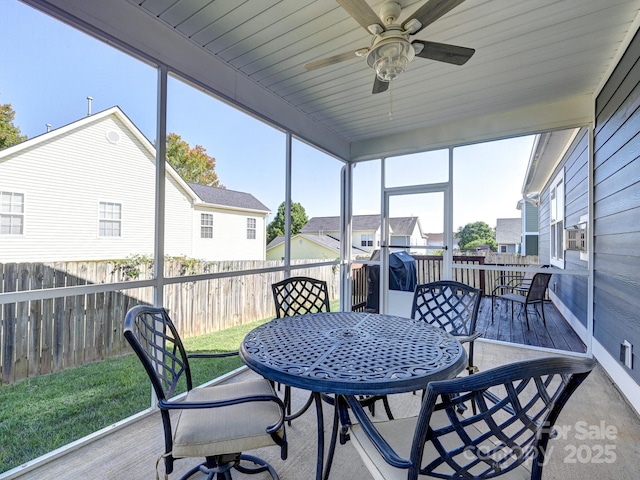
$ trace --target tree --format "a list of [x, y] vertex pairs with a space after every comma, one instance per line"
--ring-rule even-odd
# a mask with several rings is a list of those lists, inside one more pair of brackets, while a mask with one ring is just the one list
[[15, 114], [11, 104], [0, 104], [0, 150], [7, 148], [27, 140], [27, 136], [21, 135], [20, 129], [12, 123], [14, 122]]
[[470, 223], [462, 227], [460, 227], [456, 233], [456, 238], [459, 238], [459, 249], [464, 250], [474, 249], [479, 245], [488, 245], [493, 251], [497, 250], [497, 244], [495, 238], [495, 231], [484, 222], [478, 221], [479, 222]]
[[215, 168], [215, 158], [207, 155], [205, 148], [199, 145], [192, 149], [188, 143], [182, 139], [180, 135], [171, 132], [167, 137], [167, 143], [166, 158], [169, 163], [185, 181], [220, 188], [226, 188], [219, 181]]
[[[273, 220], [267, 227], [267, 243], [269, 243], [278, 236], [284, 236], [285, 232], [285, 202], [282, 202], [278, 208], [277, 214]], [[309, 221], [304, 207], [299, 203], [291, 202], [291, 235], [298, 234], [304, 226]]]

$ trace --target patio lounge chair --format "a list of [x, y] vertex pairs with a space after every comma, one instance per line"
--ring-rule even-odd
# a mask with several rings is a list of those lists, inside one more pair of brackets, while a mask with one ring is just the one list
[[[208, 480], [215, 478], [231, 478], [230, 471], [232, 467], [243, 473], [256, 473], [266, 471], [276, 480], [278, 476], [273, 468], [264, 460], [240, 452], [273, 445], [280, 446], [282, 459], [287, 457], [287, 446], [284, 422], [284, 406], [266, 379], [260, 379], [193, 389], [189, 358], [211, 358], [229, 356], [237, 353], [187, 355], [174, 325], [164, 309], [138, 305], [127, 312], [124, 323], [124, 335], [145, 368], [157, 397], [164, 429], [165, 449], [164, 457], [166, 474], [171, 474], [175, 459], [190, 457], [204, 457], [205, 461], [191, 469], [181, 479], [186, 479], [196, 472], [203, 472]], [[174, 399], [178, 383], [184, 376], [187, 392], [184, 399]]]
[[[552, 357], [519, 362], [502, 366], [473, 375], [454, 379], [430, 382], [418, 416], [374, 423], [362, 411], [355, 408], [352, 397], [348, 399], [359, 421], [351, 425], [351, 440], [375, 480], [417, 480], [420, 474], [430, 478], [453, 479], [485, 479], [503, 476], [510, 479], [540, 479], [554, 425], [566, 402], [595, 366], [595, 360], [560, 357]], [[469, 416], [460, 414], [458, 406], [469, 399], [478, 405], [478, 412]]]
[[527, 329], [530, 329], [528, 314], [528, 306], [532, 304], [537, 315], [537, 307], [539, 304], [544, 325], [546, 326], [546, 320], [544, 312], [544, 306], [545, 294], [552, 274], [548, 273], [536, 273], [533, 278], [527, 290], [520, 290], [520, 293], [508, 293], [492, 297], [492, 324], [494, 319], [494, 312], [493, 303], [497, 298], [511, 302], [511, 317], [513, 320], [514, 308], [514, 304], [517, 303], [521, 305], [524, 310], [527, 325]]

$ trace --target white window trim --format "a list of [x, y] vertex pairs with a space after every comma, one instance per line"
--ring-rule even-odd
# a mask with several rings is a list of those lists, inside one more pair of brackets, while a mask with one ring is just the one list
[[[16, 234], [12, 233], [4, 234], [0, 233], [4, 237], [16, 238], [17, 237], [24, 237], [26, 230], [26, 223], [27, 201], [27, 194], [23, 191], [19, 191], [3, 189], [0, 189], [0, 193], [8, 193], [14, 195], [22, 195], [22, 212], [18, 215], [22, 215], [22, 233]], [[12, 212], [0, 212], [9, 215], [17, 215]]]
[[[214, 237], [214, 217], [213, 213], [204, 212], [200, 212], [200, 239], [205, 240], [212, 240]], [[210, 237], [206, 236], [203, 236], [203, 227], [209, 227], [211, 230], [211, 235]], [[205, 215], [206, 215], [211, 218], [211, 224], [209, 225], [204, 225], [203, 223], [203, 219]]]
[[[98, 219], [97, 226], [97, 237], [100, 239], [116, 239], [123, 238], [124, 233], [123, 230], [124, 204], [120, 201], [108, 200], [99, 200], [97, 207], [97, 215]], [[105, 204], [112, 204], [120, 206], [120, 216], [119, 220], [120, 226], [120, 234], [116, 236], [106, 236], [100, 234], [100, 225], [102, 221], [115, 221], [112, 219], [102, 218], [100, 212], [100, 205], [104, 203]]]
[[[565, 265], [564, 234], [566, 212], [565, 211], [565, 199], [566, 201], [564, 178], [564, 169], [556, 175], [551, 183], [549, 191], [549, 246], [550, 262], [553, 266], [564, 269]], [[562, 185], [562, 207], [561, 218], [554, 221], [554, 214], [553, 210], [554, 202], [552, 198], [559, 185]], [[554, 243], [558, 241], [559, 238], [562, 245], [555, 245], [558, 252], [561, 252], [562, 257], [554, 256], [553, 249]], [[557, 228], [553, 228], [553, 226], [560, 224], [562, 230], [558, 235]]]
[[[247, 239], [250, 240], [256, 240], [257, 238], [257, 219], [254, 217], [247, 217]], [[253, 233], [253, 237], [250, 236], [250, 231], [254, 232]], [[253, 226], [249, 226], [252, 220]]]

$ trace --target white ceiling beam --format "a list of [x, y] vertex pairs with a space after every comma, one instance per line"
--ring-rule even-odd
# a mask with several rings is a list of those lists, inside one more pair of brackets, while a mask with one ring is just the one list
[[360, 161], [419, 152], [513, 137], [553, 130], [577, 127], [587, 125], [591, 121], [593, 100], [590, 94], [550, 103], [535, 105], [439, 125], [352, 143], [350, 161]]

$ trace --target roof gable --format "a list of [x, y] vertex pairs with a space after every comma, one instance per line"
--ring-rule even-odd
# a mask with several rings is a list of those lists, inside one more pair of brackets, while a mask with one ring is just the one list
[[188, 182], [188, 185], [195, 193], [202, 202], [212, 205], [265, 212], [269, 212], [271, 210], [252, 195], [248, 193], [225, 189]]

